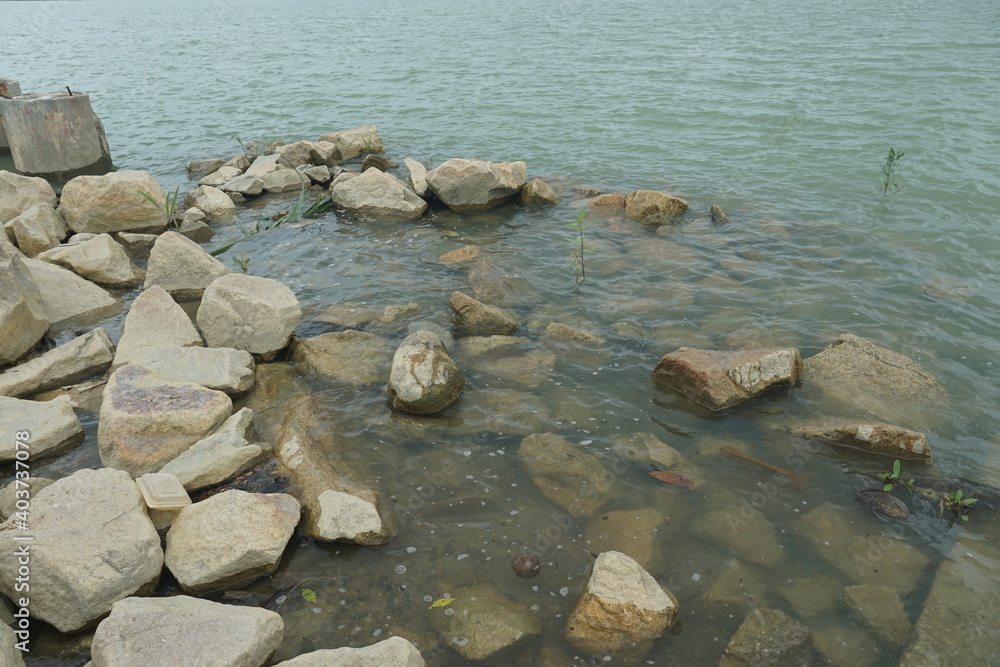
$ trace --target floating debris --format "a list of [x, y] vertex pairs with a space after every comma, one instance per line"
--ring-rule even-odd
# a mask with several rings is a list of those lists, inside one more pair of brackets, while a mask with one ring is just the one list
[[695, 484], [690, 480], [682, 475], [666, 471], [652, 471], [649, 474], [658, 480], [666, 483], [687, 488], [696, 488]]

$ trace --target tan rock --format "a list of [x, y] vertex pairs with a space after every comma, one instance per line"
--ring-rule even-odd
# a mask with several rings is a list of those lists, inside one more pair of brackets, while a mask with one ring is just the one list
[[803, 437], [821, 440], [874, 453], [884, 454], [903, 459], [929, 459], [932, 453], [924, 434], [887, 423], [874, 421], [864, 422], [853, 420], [837, 420], [811, 423], [789, 428], [790, 432]]
[[142, 349], [167, 346], [200, 347], [204, 345], [201, 337], [190, 318], [162, 287], [154, 285], [141, 293], [133, 302], [125, 321], [123, 334], [118, 344], [111, 371], [130, 363]]
[[431, 611], [430, 624], [438, 633], [442, 643], [455, 651], [467, 661], [483, 661], [502, 654], [505, 649], [524, 643], [541, 633], [541, 623], [527, 606], [513, 602], [505, 597], [491, 584], [486, 583], [456, 588], [453, 593], [454, 602], [444, 608], [438, 608]]
[[662, 192], [652, 191], [636, 191], [628, 194], [625, 198], [625, 215], [632, 220], [643, 223], [652, 216], [659, 215], [671, 218], [681, 215], [687, 211], [689, 205], [683, 200]]
[[446, 253], [440, 256], [437, 260], [443, 263], [456, 263], [470, 260], [480, 256], [481, 250], [479, 246], [468, 245]]
[[97, 284], [120, 289], [133, 287], [143, 282], [143, 273], [131, 261], [123, 246], [116, 242], [110, 235], [105, 233], [84, 241], [51, 248], [39, 254], [38, 259], [64, 267]]
[[540, 179], [536, 178], [525, 184], [519, 193], [517, 198], [519, 203], [524, 205], [541, 206], [548, 206], [557, 205], [560, 201], [559, 196], [552, 187]]
[[422, 330], [409, 335], [394, 354], [387, 390], [394, 408], [416, 414], [435, 414], [448, 408], [458, 400], [465, 385], [465, 379], [461, 371], [448, 354], [441, 339], [430, 331]]
[[420, 217], [427, 211], [427, 203], [394, 176], [373, 168], [354, 178], [336, 183], [330, 189], [331, 197], [336, 205], [360, 215], [370, 216], [378, 220], [391, 221], [412, 220]]
[[98, 176], [78, 176], [69, 181], [63, 188], [60, 199], [59, 210], [69, 228], [75, 232], [110, 233], [125, 231], [158, 233], [166, 227], [167, 221], [163, 211], [144, 197], [144, 192], [157, 203], [164, 204], [166, 194], [154, 177], [147, 171], [126, 171], [112, 172]]
[[512, 334], [518, 327], [517, 322], [503, 311], [498, 308], [484, 304], [461, 292], [456, 291], [449, 297], [449, 306], [457, 318], [457, 325], [462, 329], [470, 333], [489, 334]]
[[33, 349], [49, 328], [49, 323], [39, 289], [34, 283], [32, 274], [19, 253], [10, 244], [0, 243], [0, 366], [14, 362]]
[[297, 299], [289, 288], [276, 280], [235, 273], [231, 273], [214, 280], [205, 292], [197, 315], [198, 324], [210, 347], [229, 347], [239, 350], [245, 350], [266, 360], [273, 359], [290, 341], [292, 333], [301, 320], [302, 312]]
[[54, 208], [57, 202], [56, 195], [51, 185], [44, 178], [23, 176], [9, 171], [0, 171], [0, 225], [4, 224], [36, 205], [45, 204]]
[[0, 395], [17, 397], [33, 395], [40, 392], [74, 383], [103, 373], [112, 361], [114, 348], [106, 332], [100, 327], [88, 333], [73, 339], [23, 363], [0, 373]]
[[41, 303], [51, 327], [83, 326], [97, 322], [113, 314], [118, 310], [119, 302], [104, 289], [66, 269], [35, 259], [23, 259], [41, 296]]
[[327, 142], [334, 145], [339, 153], [341, 160], [349, 160], [365, 153], [383, 153], [384, 149], [382, 140], [375, 124], [358, 126], [350, 129], [324, 134], [319, 137], [319, 142]]
[[512, 199], [518, 194], [526, 180], [527, 170], [524, 162], [514, 162], [494, 163], [482, 160], [456, 159], [449, 160], [427, 173], [426, 178], [431, 189], [438, 198], [455, 213], [464, 214], [487, 210]]
[[35, 204], [6, 224], [13, 233], [19, 248], [26, 256], [33, 257], [46, 250], [59, 245], [68, 234], [67, 226], [59, 213], [50, 204]]
[[208, 286], [219, 277], [232, 273], [225, 265], [205, 251], [201, 246], [176, 232], [170, 231], [159, 236], [151, 251], [144, 285], [146, 290], [155, 285], [164, 289], [174, 298], [180, 301], [192, 300], [201, 298]]

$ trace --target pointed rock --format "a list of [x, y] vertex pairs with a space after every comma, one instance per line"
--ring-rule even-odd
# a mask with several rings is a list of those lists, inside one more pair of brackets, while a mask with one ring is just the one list
[[46, 250], [59, 245], [68, 236], [68, 229], [60, 214], [51, 206], [47, 204], [38, 204], [28, 209], [6, 224], [13, 233], [19, 248], [26, 256], [33, 257]]
[[556, 205], [560, 202], [560, 198], [553, 188], [540, 179], [536, 178], [526, 183], [518, 195], [518, 202], [524, 205], [539, 206], [549, 206]]
[[9, 171], [0, 171], [0, 226], [8, 222], [37, 204], [44, 204], [54, 208], [57, 202], [56, 195], [51, 185], [44, 178], [23, 176]]
[[266, 360], [272, 359], [288, 345], [294, 330], [301, 320], [302, 312], [294, 293], [285, 285], [275, 280], [236, 273], [231, 273], [213, 281], [205, 292], [197, 314], [197, 321], [210, 347], [229, 347], [239, 350], [245, 350]]
[[142, 349], [166, 346], [199, 347], [204, 345], [201, 337], [190, 318], [163, 288], [154, 285], [144, 291], [134, 300], [124, 323], [124, 332], [118, 344], [111, 371], [128, 364]]
[[429, 187], [427, 183], [426, 177], [428, 170], [422, 163], [410, 158], [404, 158], [404, 164], [408, 171], [409, 175], [407, 183], [417, 195], [423, 198], [427, 197], [429, 193]]
[[151, 251], [144, 285], [147, 289], [155, 285], [163, 288], [174, 298], [180, 301], [192, 300], [201, 298], [207, 287], [217, 278], [232, 273], [220, 261], [210, 255], [199, 245], [176, 232], [170, 231], [159, 236]]
[[88, 333], [73, 339], [26, 362], [0, 373], [0, 395], [17, 397], [33, 395], [47, 390], [70, 385], [101, 374], [107, 369], [113, 359], [114, 348], [106, 332], [100, 327]]

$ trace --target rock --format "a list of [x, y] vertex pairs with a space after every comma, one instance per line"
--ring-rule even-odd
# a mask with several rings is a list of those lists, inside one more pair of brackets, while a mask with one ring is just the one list
[[209, 347], [230, 347], [240, 350], [245, 350], [266, 360], [272, 359], [287, 346], [294, 330], [301, 320], [302, 313], [295, 295], [287, 286], [275, 280], [236, 273], [231, 273], [213, 281], [205, 292], [197, 314], [197, 321]]
[[372, 124], [359, 126], [346, 130], [325, 134], [319, 137], [319, 142], [327, 142], [333, 144], [340, 154], [342, 160], [349, 160], [363, 154], [384, 153], [383, 143], [376, 126]]
[[420, 308], [418, 304], [414, 303], [410, 303], [399, 306], [387, 306], [378, 317], [377, 321], [382, 324], [391, 324], [415, 316], [420, 313]]
[[[780, 610], [765, 608], [754, 608], [749, 611], [743, 623], [733, 636], [725, 651], [720, 667], [747, 665], [759, 666], [784, 664], [793, 659], [800, 649], [804, 649], [810, 637], [809, 629]], [[801, 664], [797, 661], [793, 664]]]
[[272, 154], [273, 150], [265, 145], [260, 141], [255, 138], [250, 138], [244, 147], [244, 154], [247, 160], [252, 163], [259, 158], [263, 156], [267, 156]]
[[29, 477], [21, 480], [13, 480], [0, 489], [0, 521], [5, 520], [11, 516], [17, 509], [18, 492], [28, 491], [29, 499], [33, 499], [41, 490], [51, 485], [55, 480], [38, 477]]
[[810, 626], [813, 644], [818, 654], [829, 662], [822, 664], [839, 665], [854, 667], [867, 667], [878, 664], [881, 657], [881, 647], [867, 632], [854, 623], [846, 623], [835, 620], [829, 620], [825, 622], [814, 621]]
[[577, 447], [564, 438], [552, 433], [527, 435], [521, 442], [518, 452], [533, 482], [547, 497], [574, 516], [591, 516], [615, 496], [615, 475], [599, 462], [596, 456]]
[[262, 177], [275, 171], [292, 168], [282, 160], [280, 155], [273, 154], [257, 156], [246, 170], [244, 175]]
[[838, 604], [844, 587], [842, 583], [826, 573], [805, 577], [797, 577], [778, 589], [779, 593], [789, 604], [794, 613], [803, 618], [826, 617], [831, 616]]
[[95, 415], [99, 414], [100, 406], [103, 400], [103, 390], [106, 385], [106, 381], [101, 380], [66, 386], [60, 388], [35, 395], [33, 401], [50, 401], [66, 395], [77, 406], [73, 408], [79, 412], [89, 412]]
[[745, 506], [736, 511], [730, 509], [716, 510], [705, 515], [697, 521], [694, 527], [694, 533], [700, 537], [722, 545], [732, 550], [744, 561], [754, 565], [762, 565], [769, 568], [775, 566], [784, 558], [785, 554], [778, 541], [778, 532], [762, 513], [749, 506]]
[[374, 168], [384, 172], [399, 168], [399, 164], [389, 159], [382, 155], [374, 154], [367, 154], [363, 162], [362, 172]]
[[227, 348], [182, 347], [175, 346], [149, 347], [140, 349], [130, 358], [130, 363], [146, 368], [164, 380], [174, 382], [195, 383], [211, 389], [222, 391], [228, 394], [243, 394], [253, 386], [255, 365], [252, 355], [246, 351]]
[[447, 161], [438, 167], [428, 172], [426, 176], [427, 183], [436, 196], [453, 212], [463, 214], [487, 210], [514, 198], [525, 183], [527, 174], [525, 162], [515, 162], [493, 163], [477, 159], [469, 160], [456, 158]]
[[588, 205], [588, 209], [605, 209], [600, 212], [605, 215], [612, 215], [624, 212], [626, 201], [626, 195], [618, 193], [614, 193], [600, 196]]
[[460, 369], [448, 355], [443, 343], [437, 335], [428, 331], [418, 331], [408, 336], [394, 354], [387, 390], [394, 408], [416, 414], [434, 414], [445, 410], [456, 402], [464, 389], [465, 379]]
[[309, 166], [311, 165], [302, 165], [296, 170], [309, 178], [311, 182], [319, 184], [325, 184], [331, 181], [333, 177], [329, 168], [325, 165]]
[[[40, 291], [33, 281], [33, 276], [20, 255], [12, 246], [0, 242], [0, 366], [16, 361], [33, 349], [45, 334], [49, 326]], [[1, 177], [6, 172], [0, 172]]]
[[335, 187], [347, 181], [361, 176], [361, 173], [346, 171], [343, 171], [335, 176], [329, 187], [329, 191], [331, 195]]
[[118, 344], [111, 371], [131, 362], [142, 349], [166, 346], [199, 347], [204, 345], [201, 337], [190, 318], [162, 287], [154, 285], [141, 293], [133, 302], [124, 323], [124, 332]]
[[905, 645], [912, 631], [912, 627], [904, 611], [902, 603], [894, 590], [886, 586], [859, 585], [844, 587], [844, 598], [849, 607], [860, 617], [865, 626], [880, 640], [891, 647], [901, 647]]
[[544, 332], [548, 337], [588, 343], [605, 344], [606, 340], [600, 336], [583, 331], [569, 326], [554, 322], [552, 322], [545, 328]]
[[159, 235], [149, 234], [136, 234], [124, 232], [117, 232], [115, 237], [126, 249], [133, 252], [146, 250], [152, 247]]
[[226, 162], [220, 159], [209, 159], [205, 160], [194, 160], [190, 162], [187, 168], [188, 177], [192, 180], [198, 180], [215, 172], [220, 168], [226, 165]]
[[794, 348], [762, 348], [733, 351], [714, 351], [683, 347], [662, 357], [653, 373], [654, 379], [685, 395], [692, 400], [712, 410], [721, 410], [749, 399], [774, 387], [794, 384], [799, 380], [802, 364], [799, 352]]
[[679, 452], [650, 433], [641, 432], [630, 435], [621, 435], [614, 442], [613, 451], [624, 458], [654, 465], [663, 468], [669, 468], [690, 466], [688, 460]]
[[295, 340], [292, 350], [292, 359], [301, 373], [305, 375], [328, 378], [345, 385], [356, 387], [383, 382], [391, 367], [393, 351], [387, 340], [373, 333], [349, 330], [325, 334], [310, 338]]
[[300, 655], [289, 660], [278, 663], [273, 667], [422, 667], [426, 664], [417, 648], [411, 643], [398, 635], [363, 648], [353, 648], [323, 649]]
[[517, 385], [521, 388], [528, 389], [536, 388], [549, 379], [554, 369], [557, 360], [555, 355], [542, 349], [532, 349], [522, 354], [511, 354], [512, 348], [507, 348], [495, 354], [488, 354], [478, 357], [474, 361], [475, 370], [499, 382]]
[[263, 186], [264, 191], [271, 193], [279, 193], [294, 190], [300, 190], [303, 188], [307, 188], [310, 183], [309, 179], [303, 176], [299, 171], [289, 168], [284, 169], [277, 169], [259, 176]]
[[[490, 583], [461, 587], [453, 591], [454, 602], [443, 608], [432, 610], [430, 624], [438, 632], [441, 642], [469, 661], [493, 659], [490, 664], [511, 664], [510, 661], [500, 659], [504, 650], [522, 643], [541, 633], [541, 625], [535, 614], [525, 605], [514, 603], [506, 598]], [[445, 610], [451, 610], [452, 614], [446, 614]]]
[[[5, 623], [0, 623], [0, 663], [6, 667], [24, 667], [23, 653], [17, 646], [20, 639], [11, 628]], [[421, 660], [421, 665], [424, 664]]]
[[166, 537], [165, 565], [175, 576], [185, 592], [195, 594], [241, 585], [274, 571], [299, 520], [301, 506], [292, 496], [285, 494], [257, 494], [236, 490], [230, 490], [183, 508], [174, 520]]
[[46, 250], [58, 245], [66, 238], [68, 231], [66, 224], [59, 213], [50, 204], [36, 204], [11, 220], [7, 225], [12, 232], [19, 248], [27, 256], [34, 257]]
[[510, 316], [498, 308], [484, 304], [461, 292], [456, 291], [449, 297], [449, 306], [456, 316], [456, 326], [469, 333], [486, 334], [511, 334], [517, 329], [518, 325]]
[[729, 218], [726, 215], [721, 208], [716, 205], [712, 205], [710, 209], [710, 215], [712, 223], [720, 224], [724, 223], [729, 222]]
[[428, 171], [425, 165], [411, 158], [404, 158], [404, 164], [408, 170], [409, 176], [407, 182], [408, 186], [419, 196], [423, 198], [427, 197], [429, 193], [429, 187], [427, 183], [426, 176]]
[[217, 431], [199, 441], [161, 468], [160, 472], [174, 474], [187, 491], [194, 491], [214, 486], [239, 474], [253, 466], [263, 456], [263, 449], [258, 444], [249, 444], [245, 436], [235, 433], [221, 433]]
[[[652, 216], [660, 215], [665, 216], [668, 220], [681, 215], [687, 211], [688, 205], [685, 201], [662, 192], [654, 191], [634, 191], [625, 196], [625, 213], [628, 218], [647, 225], [646, 219]], [[656, 218], [656, 224], [662, 224], [662, 218]]]
[[240, 169], [228, 166], [221, 166], [210, 174], [206, 175], [197, 182], [201, 186], [209, 186], [217, 188], [228, 181], [239, 176], [243, 173]]
[[209, 225], [202, 221], [196, 221], [188, 220], [181, 223], [178, 231], [182, 235], [197, 243], [208, 243], [214, 236], [214, 232]]
[[357, 214], [371, 216], [379, 220], [390, 221], [399, 221], [420, 218], [427, 209], [427, 203], [415, 194], [393, 175], [385, 173], [377, 169], [370, 169], [359, 176], [336, 183], [330, 189], [331, 197], [336, 205]]
[[54, 209], [57, 201], [55, 193], [51, 185], [44, 178], [22, 176], [12, 172], [0, 170], [0, 226], [13, 219], [37, 204], [46, 204]]
[[[45, 545], [31, 549], [31, 616], [55, 626], [62, 633], [82, 631], [109, 611], [115, 602], [131, 595], [147, 595], [157, 583], [164, 562], [160, 539], [148, 517], [139, 489], [125, 472], [105, 468], [97, 470], [80, 470], [44, 489], [32, 499], [28, 531], [18, 530], [13, 518], [0, 526], [0, 535], [9, 540], [12, 535], [31, 537], [34, 545]], [[14, 548], [0, 551], [0, 591], [11, 597], [23, 597], [15, 591], [18, 557]]]
[[41, 303], [51, 327], [58, 327], [89, 324], [105, 318], [114, 313], [118, 307], [118, 301], [102, 288], [66, 269], [35, 259], [23, 259], [41, 296]]
[[232, 413], [232, 401], [226, 394], [191, 383], [166, 382], [142, 367], [130, 365], [120, 368], [112, 374], [105, 389], [98, 430], [98, 443], [102, 464], [127, 471], [134, 477], [157, 471], [219, 426]]
[[109, 366], [113, 358], [114, 348], [106, 332], [100, 327], [88, 333], [73, 339], [26, 362], [0, 373], [0, 396], [22, 397], [78, 382], [103, 373]]
[[236, 214], [236, 207], [232, 200], [220, 189], [206, 185], [202, 185], [186, 194], [183, 204], [186, 208], [197, 207], [205, 213], [210, 220], [216, 221], [229, 219]]
[[332, 305], [314, 319], [319, 322], [328, 323], [351, 329], [363, 326], [376, 319], [381, 314], [377, 307], [361, 303], [342, 303]]
[[550, 413], [544, 402], [530, 393], [508, 389], [488, 387], [475, 390], [466, 391], [457, 416], [461, 421], [461, 427], [450, 427], [451, 432], [474, 433], [486, 432], [525, 436], [544, 429], [551, 421]]
[[218, 278], [232, 273], [220, 261], [209, 254], [199, 245], [176, 232], [171, 231], [160, 235], [151, 250], [144, 287], [148, 289], [155, 285], [160, 286], [179, 302], [201, 298], [210, 284]]
[[317, 141], [315, 146], [321, 160], [321, 164], [329, 169], [332, 176], [336, 176], [342, 170], [339, 166], [343, 159], [339, 150], [335, 144], [324, 141]]
[[930, 459], [931, 453], [925, 434], [890, 424], [874, 421], [865, 422], [846, 420], [816, 422], [789, 428], [789, 432], [806, 438], [817, 439], [874, 453], [884, 454], [903, 459]]
[[550, 186], [540, 179], [536, 178], [525, 184], [518, 195], [518, 202], [523, 205], [546, 206], [557, 205], [560, 201], [558, 194]]
[[299, 141], [293, 143], [284, 145], [275, 149], [275, 153], [280, 156], [279, 160], [281, 164], [295, 168], [304, 165], [323, 165], [325, 162], [315, 142], [309, 141]]
[[651, 649], [653, 643], [672, 625], [678, 614], [678, 602], [672, 593], [661, 585], [634, 560], [621, 552], [608, 551], [599, 555], [595, 562], [587, 586], [567, 620], [565, 634], [567, 640], [580, 650], [588, 654], [612, 654], [625, 665], [637, 661]]
[[237, 193], [246, 196], [256, 196], [262, 193], [264, 189], [264, 182], [260, 176], [249, 174], [243, 174], [228, 181], [219, 186], [219, 189], [225, 193]]
[[456, 263], [470, 260], [480, 256], [481, 250], [479, 246], [468, 245], [463, 247], [446, 253], [440, 256], [437, 260], [443, 263]]
[[58, 246], [40, 253], [37, 259], [69, 269], [81, 276], [97, 284], [120, 289], [134, 287], [143, 281], [143, 274], [131, 261], [124, 248], [108, 234], [101, 234], [82, 242]]
[[129, 598], [116, 603], [109, 617], [99, 625], [93, 639], [91, 654], [94, 667], [174, 667], [180, 665], [220, 665], [254, 667], [265, 665], [282, 640], [285, 623], [277, 613], [265, 609], [228, 605], [179, 595], [160, 598]]
[[148, 171], [126, 171], [112, 172], [98, 176], [78, 176], [69, 181], [62, 190], [58, 209], [69, 228], [75, 232], [110, 233], [121, 231], [147, 233], [158, 233], [166, 227], [167, 221], [163, 211], [141, 194], [146, 193], [155, 203], [164, 204], [165, 194], [161, 186]]
[[817, 388], [822, 398], [850, 410], [872, 415], [878, 419], [921, 431], [948, 400], [945, 391], [930, 374], [909, 358], [887, 349], [879, 347], [864, 339], [844, 333], [820, 353], [804, 361], [802, 378], [804, 386]]
[[501, 303], [509, 300], [511, 296], [511, 290], [504, 270], [492, 262], [490, 258], [485, 257], [478, 259], [470, 271], [468, 278], [472, 297], [484, 303]]
[[420, 331], [429, 331], [437, 335], [441, 340], [445, 348], [450, 354], [456, 345], [453, 337], [449, 331], [442, 326], [434, 322], [425, 320], [410, 322], [407, 326], [407, 333], [410, 334]]
[[[17, 442], [24, 442], [27, 446], [24, 450], [29, 460], [60, 453], [83, 442], [84, 436], [83, 427], [73, 410], [74, 405], [68, 397], [46, 402], [38, 402], [0, 396], [0, 448], [0, 462], [12, 461], [19, 457]], [[15, 434], [23, 431], [30, 433], [30, 438], [15, 438]]]
[[595, 517], [588, 524], [584, 538], [585, 548], [595, 554], [614, 550], [619, 551], [631, 558], [641, 567], [649, 568], [657, 553], [661, 538], [658, 534], [667, 519], [659, 512], [651, 507], [636, 510], [607, 512]]

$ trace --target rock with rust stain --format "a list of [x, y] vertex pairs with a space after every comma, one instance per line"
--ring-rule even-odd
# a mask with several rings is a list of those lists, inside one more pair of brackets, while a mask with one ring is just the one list
[[434, 414], [445, 410], [456, 402], [464, 389], [465, 381], [462, 372], [448, 354], [441, 339], [431, 331], [419, 330], [408, 336], [394, 354], [387, 390], [392, 399], [393, 408], [416, 414]]

